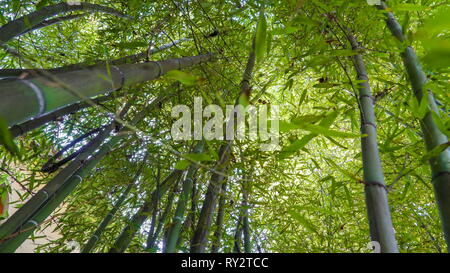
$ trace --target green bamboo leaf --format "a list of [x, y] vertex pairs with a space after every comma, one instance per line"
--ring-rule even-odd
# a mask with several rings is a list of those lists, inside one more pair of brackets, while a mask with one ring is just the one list
[[336, 163], [331, 159], [326, 157], [323, 158], [328, 162], [328, 163], [334, 167], [341, 173], [345, 176], [357, 182], [359, 182], [362, 180], [351, 173], [347, 171], [342, 168]]
[[8, 211], [9, 195], [7, 186], [4, 184], [0, 184], [0, 220], [4, 219], [8, 217]]
[[8, 128], [8, 126], [6, 122], [3, 118], [0, 118], [0, 144], [4, 146], [11, 154], [16, 155], [20, 157], [20, 152], [18, 146], [14, 143], [13, 138]]
[[[294, 142], [290, 145], [286, 147], [283, 148], [279, 156], [280, 159], [284, 159], [293, 154], [293, 152], [297, 151], [304, 148], [313, 138], [317, 136], [318, 135], [313, 133], [308, 135], [301, 138], [301, 139]], [[339, 110], [337, 110], [332, 112], [323, 118], [319, 125], [325, 128], [329, 128], [336, 119], [339, 113]], [[295, 122], [299, 122], [298, 120]]]
[[147, 42], [139, 41], [135, 41], [131, 42], [126, 42], [114, 44], [118, 47], [124, 49], [131, 49], [147, 47], [149, 46]]
[[349, 190], [347, 186], [344, 184], [342, 184], [342, 185], [344, 189], [347, 200], [348, 203], [350, 207], [353, 207], [354, 205], [354, 203]]
[[450, 130], [442, 119], [436, 112], [432, 111], [431, 110], [432, 117], [440, 131], [444, 134], [449, 138], [450, 138]]
[[180, 82], [185, 85], [191, 86], [197, 84], [199, 78], [191, 74], [187, 73], [183, 71], [177, 70], [173, 70], [166, 73], [166, 77], [172, 79], [176, 80]]
[[318, 125], [305, 123], [303, 124], [298, 123], [296, 124], [290, 122], [284, 121], [280, 121], [279, 123], [279, 127], [281, 132], [285, 132], [293, 130], [297, 130], [297, 129], [309, 131], [317, 135], [322, 135], [331, 137], [346, 138], [354, 138], [363, 137], [367, 135], [362, 135], [358, 133], [346, 132], [328, 129], [328, 128]]
[[42, 1], [38, 1], [40, 2], [36, 4], [36, 9], [39, 10], [48, 5], [49, 4], [49, 0], [40, 0]]
[[430, 8], [428, 7], [416, 4], [406, 3], [401, 3], [403, 4], [398, 4], [391, 7], [393, 10], [398, 11], [422, 11]]
[[265, 51], [266, 51], [267, 31], [267, 24], [265, 16], [263, 11], [261, 11], [259, 15], [259, 19], [257, 25], [256, 35], [255, 40], [255, 52], [257, 60], [260, 61], [263, 59]]
[[203, 153], [188, 153], [190, 154], [185, 154], [182, 156], [193, 161], [201, 162], [204, 161], [213, 161], [213, 160], [210, 155]]
[[422, 157], [421, 161], [424, 162], [428, 161], [431, 158], [439, 156], [439, 154], [446, 150], [449, 146], [450, 148], [450, 142], [446, 142], [446, 143], [441, 144], [435, 147], [430, 151]]
[[175, 169], [180, 170], [184, 170], [188, 168], [191, 163], [190, 161], [186, 160], [181, 160], [177, 162], [175, 166]]
[[288, 214], [295, 220], [300, 224], [308, 231], [314, 233], [318, 232], [317, 231], [316, 227], [306, 218], [302, 215], [295, 211], [291, 210], [292, 211], [288, 211]]

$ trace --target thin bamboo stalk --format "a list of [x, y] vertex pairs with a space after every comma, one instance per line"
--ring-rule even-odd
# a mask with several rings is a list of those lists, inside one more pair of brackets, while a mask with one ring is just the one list
[[225, 181], [222, 185], [220, 199], [219, 197], [218, 210], [216, 220], [216, 229], [213, 236], [213, 239], [211, 247], [211, 253], [217, 253], [219, 249], [223, 230], [223, 226], [225, 207], [226, 197], [227, 185], [227, 181]]
[[[233, 140], [229, 140], [227, 143], [222, 145], [219, 150], [219, 159], [216, 165], [216, 172], [212, 175], [205, 197], [197, 224], [191, 243], [191, 253], [200, 253], [205, 251], [207, 236], [209, 232], [214, 211], [216, 206], [218, 194], [225, 177], [223, 175], [227, 170], [231, 156], [231, 149], [233, 144]], [[250, 82], [255, 62], [255, 39], [253, 39], [251, 48], [247, 62], [246, 68], [243, 74], [243, 78], [241, 82], [241, 89], [238, 97], [236, 100], [236, 105], [239, 104], [239, 97], [243, 95], [249, 96], [250, 92]], [[250, 100], [249, 97], [246, 99]]]
[[163, 226], [166, 222], [167, 217], [172, 208], [173, 203], [176, 189], [178, 185], [178, 183], [173, 186], [173, 188], [169, 194], [166, 202], [166, 206], [162, 213], [161, 214], [158, 220], [158, 223], [156, 229], [153, 233], [149, 233], [148, 236], [147, 241], [146, 250], [152, 250], [155, 246]]
[[[406, 71], [409, 77], [414, 94], [420, 102], [423, 96], [428, 96], [429, 111], [421, 121], [421, 126], [425, 141], [427, 151], [431, 151], [440, 145], [448, 142], [448, 138], [439, 129], [433, 119], [432, 112], [439, 115], [439, 111], [433, 94], [423, 89], [427, 80], [426, 76], [421, 67], [415, 52], [411, 46], [407, 46], [401, 54]], [[436, 156], [431, 157], [429, 161], [432, 175], [432, 180], [436, 201], [438, 206], [443, 229], [444, 236], [447, 244], [447, 249], [450, 253], [450, 150], [446, 149]], [[382, 2], [377, 8], [384, 11], [387, 25], [394, 37], [398, 39], [402, 43], [406, 41], [402, 28], [392, 12], [388, 11], [386, 3]]]
[[173, 170], [160, 185], [159, 190], [155, 189], [151, 194], [147, 201], [144, 202], [136, 214], [134, 214], [127, 225], [126, 225], [110, 250], [109, 253], [121, 253], [125, 251], [128, 247], [131, 241], [139, 229], [146, 220], [155, 207], [154, 206], [154, 199], [160, 199], [175, 182], [179, 179], [183, 172], [179, 170]]
[[236, 228], [234, 237], [233, 252], [238, 253], [242, 253], [241, 249], [242, 233], [243, 229], [242, 225], [243, 217], [242, 213], [240, 211], [236, 224]]
[[90, 13], [84, 13], [80, 14], [76, 14], [59, 17], [54, 18], [44, 21], [43, 22], [36, 25], [35, 26], [28, 29], [16, 36], [20, 36], [39, 29], [56, 24], [61, 23], [59, 22], [67, 21], [80, 18], [85, 16], [89, 14]]
[[[191, 165], [188, 170], [185, 178], [183, 182], [182, 192], [179, 198], [175, 213], [172, 222], [172, 224], [168, 232], [167, 240], [166, 245], [164, 252], [168, 253], [172, 253], [176, 251], [176, 243], [177, 243], [184, 218], [187, 202], [192, 191], [193, 183], [193, 179], [195, 174], [197, 170], [197, 166]], [[194, 153], [202, 153], [204, 146], [204, 141], [199, 141], [194, 149]]]
[[246, 175], [245, 174], [242, 186], [242, 190], [243, 198], [242, 202], [243, 216], [243, 231], [244, 245], [244, 249], [245, 253], [251, 253], [250, 229], [249, 224], [249, 208], [248, 210], [249, 203], [248, 199], [249, 191], [249, 185], [248, 176]]
[[104, 231], [111, 221], [124, 202], [141, 175], [147, 160], [149, 154], [148, 151], [145, 155], [139, 168], [132, 180], [132, 181], [125, 189], [119, 197], [113, 207], [100, 224], [81, 251], [83, 253], [88, 253], [92, 251], [102, 235]]
[[33, 76], [41, 74], [45, 72], [52, 73], [58, 73], [67, 72], [84, 69], [91, 69], [97, 67], [102, 67], [107, 64], [112, 65], [119, 65], [136, 63], [140, 61], [144, 60], [150, 55], [155, 54], [185, 41], [193, 40], [190, 38], [183, 38], [163, 45], [159, 47], [144, 51], [136, 54], [130, 55], [113, 60], [99, 60], [94, 62], [94, 64], [85, 63], [81, 63], [73, 64], [55, 68], [47, 69], [0, 69], [0, 77], [17, 77], [28, 74]]

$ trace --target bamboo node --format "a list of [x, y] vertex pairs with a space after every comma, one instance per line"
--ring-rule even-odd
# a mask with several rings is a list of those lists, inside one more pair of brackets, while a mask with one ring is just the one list
[[376, 124], [369, 122], [364, 122], [366, 121], [362, 122], [363, 127], [365, 125], [370, 125], [374, 127], [376, 129], [377, 128]]
[[376, 102], [376, 98], [374, 96], [370, 95], [360, 95], [360, 100], [362, 100], [362, 98], [366, 97], [371, 99], [374, 105]]
[[385, 184], [381, 182], [375, 181], [362, 181], [361, 179], [360, 183], [362, 183], [366, 186], [365, 187], [373, 186], [377, 186], [383, 188], [387, 193], [388, 191], [388, 190]]
[[113, 91], [120, 91], [124, 86], [125, 80], [125, 76], [123, 71], [117, 66], [113, 66], [115, 65], [111, 66], [112, 67], [118, 71], [120, 75], [120, 86], [116, 89]]
[[159, 72], [157, 77], [159, 77], [163, 75], [163, 68], [161, 64], [157, 61], [153, 62], [158, 65], [157, 66], [159, 67]]
[[36, 115], [40, 116], [45, 113], [45, 108], [46, 108], [44, 95], [43, 94], [42, 90], [32, 82], [25, 79], [19, 78], [18, 79], [18, 80], [26, 85], [31, 88], [31, 90], [35, 93], [39, 106], [38, 114]]
[[29, 223], [37, 227], [40, 225], [35, 221], [33, 220], [30, 220], [26, 223]]
[[443, 171], [438, 173], [432, 177], [432, 181], [433, 181], [439, 177], [443, 175], [449, 175], [450, 173], [449, 171]]

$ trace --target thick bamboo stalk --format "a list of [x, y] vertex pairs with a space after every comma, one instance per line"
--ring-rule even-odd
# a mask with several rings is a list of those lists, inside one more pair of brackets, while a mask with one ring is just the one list
[[145, 201], [137, 213], [133, 215], [129, 222], [122, 231], [112, 247], [109, 252], [112, 253], [121, 253], [125, 251], [138, 230], [147, 219], [149, 215], [154, 209], [154, 202], [157, 198], [159, 200], [175, 182], [179, 179], [183, 172], [179, 170], [174, 170], [168, 175], [164, 181], [160, 184], [159, 189], [155, 189], [151, 194], [149, 200]]
[[53, 212], [76, 187], [85, 178], [89, 175], [91, 171], [100, 161], [104, 156], [110, 152], [112, 148], [121, 138], [116, 136], [112, 138], [109, 142], [102, 146], [98, 152], [93, 157], [88, 160], [67, 180], [66, 180], [64, 185], [48, 199], [46, 203], [41, 206], [34, 214], [9, 235], [11, 239], [5, 241], [0, 244], [0, 253], [12, 253], [27, 239], [42, 222]]
[[89, 3], [81, 2], [77, 4], [71, 4], [64, 2], [53, 5], [50, 5], [24, 16], [10, 22], [0, 27], [0, 44], [4, 44], [15, 37], [20, 35], [28, 29], [33, 28], [42, 23], [47, 19], [58, 14], [66, 12], [75, 11], [88, 11], [101, 12], [111, 14], [116, 16], [129, 18], [129, 17], [111, 8], [99, 5]]
[[[368, 136], [361, 138], [363, 167], [366, 201], [371, 237], [371, 241], [377, 241], [380, 245], [382, 253], [397, 253], [398, 250], [391, 218], [386, 188], [377, 141], [376, 119], [374, 111], [374, 106], [375, 100], [372, 93], [364, 62], [361, 54], [355, 54], [352, 59], [357, 73], [359, 96], [359, 102], [361, 110], [361, 133]], [[359, 50], [358, 44], [354, 36], [348, 33], [347, 36], [352, 47], [355, 51]]]
[[[432, 117], [432, 111], [439, 116], [439, 111], [432, 93], [424, 90], [424, 86], [427, 80], [425, 74], [420, 65], [417, 57], [412, 47], [408, 46], [401, 54], [405, 68], [409, 77], [414, 94], [419, 102], [424, 95], [428, 96], [429, 107], [429, 111], [421, 121], [421, 126], [425, 141], [427, 151], [432, 151], [435, 147], [448, 142], [448, 138], [440, 131]], [[448, 148], [438, 155], [430, 158], [429, 162], [431, 167], [432, 179], [432, 183], [434, 188], [435, 196], [441, 218], [444, 236], [447, 243], [447, 249], [450, 253], [450, 153]], [[386, 20], [387, 25], [393, 35], [401, 42], [406, 42], [401, 25], [398, 22], [392, 12], [387, 11], [387, 5], [383, 2], [377, 7], [385, 12]]]
[[[91, 104], [84, 102], [80, 102], [62, 108], [58, 110], [54, 111], [42, 116], [30, 120], [20, 124], [15, 125], [9, 128], [11, 133], [14, 138], [20, 136], [49, 122], [54, 121], [64, 116], [78, 111], [86, 108], [91, 107]], [[99, 104], [103, 102], [117, 98], [119, 96], [113, 96], [113, 94], [108, 95], [100, 97], [92, 100], [94, 104]]]
[[[234, 140], [230, 140], [221, 146], [219, 152], [219, 158], [215, 169], [219, 172], [215, 172], [212, 176], [208, 187], [194, 234], [192, 238], [190, 251], [193, 253], [201, 253], [205, 251], [207, 237], [210, 229], [214, 210], [216, 206], [218, 194], [224, 179], [225, 178], [223, 174], [227, 171], [231, 155], [231, 148]], [[250, 82], [255, 62], [255, 39], [253, 39], [252, 46], [249, 55], [241, 84], [241, 89], [237, 101], [237, 105], [239, 102], [239, 97], [244, 94], [248, 96], [250, 93]], [[249, 96], [247, 99], [250, 100]]]
[[[180, 233], [183, 221], [187, 203], [190, 195], [192, 191], [193, 183], [193, 179], [197, 169], [197, 165], [191, 165], [188, 170], [182, 186], [182, 192], [179, 198], [174, 216], [172, 222], [172, 224], [168, 232], [167, 240], [164, 252], [168, 253], [172, 253], [176, 251], [176, 246]], [[194, 153], [202, 153], [204, 148], [204, 141], [199, 141], [194, 149]]]
[[[32, 234], [35, 228], [46, 219], [73, 190], [90, 172], [101, 159], [107, 155], [118, 142], [127, 136], [124, 132], [126, 128], [115, 135], [106, 143], [101, 146], [99, 151], [93, 156], [87, 160], [82, 160], [77, 163], [82, 165], [78, 166], [75, 171], [72, 169], [71, 164], [75, 164], [76, 159], [62, 171], [6, 221], [0, 227], [0, 241], [4, 241], [0, 245], [0, 252], [12, 252], [25, 241], [27, 237]], [[151, 103], [142, 111], [136, 114], [130, 124], [135, 125], [145, 117], [149, 111], [161, 102], [166, 96], [160, 96]], [[118, 116], [122, 116], [128, 108], [130, 104], [127, 104]], [[100, 139], [100, 133], [92, 142], [97, 143]], [[95, 150], [85, 149], [86, 154], [89, 150], [91, 154]], [[113, 123], [114, 126], [109, 126], [106, 128], [114, 128], [116, 124]], [[30, 227], [30, 223], [34, 225]]]
[[59, 17], [54, 18], [44, 21], [43, 22], [36, 25], [35, 26], [28, 29], [16, 36], [20, 36], [33, 31], [49, 26], [60, 23], [60, 22], [67, 21], [80, 18], [85, 16], [89, 14], [90, 13], [83, 13], [81, 14], [76, 14]]
[[119, 65], [136, 63], [143, 60], [147, 59], [148, 56], [162, 51], [178, 44], [182, 42], [191, 40], [191, 38], [181, 38], [183, 39], [176, 40], [170, 43], [165, 44], [159, 47], [144, 51], [136, 54], [130, 55], [120, 58], [113, 60], [103, 61], [105, 60], [99, 60], [90, 65], [89, 63], [81, 63], [73, 64], [55, 68], [47, 69], [0, 69], [0, 77], [17, 77], [28, 74], [31, 75], [37, 75], [41, 74], [45, 72], [52, 73], [58, 73], [67, 72], [84, 69], [91, 69], [97, 67], [103, 67], [107, 64], [112, 65]]
[[78, 169], [82, 167], [86, 158], [92, 154], [110, 134], [114, 127], [109, 124], [104, 130], [85, 146], [84, 152], [79, 154], [71, 163], [62, 170], [29, 200], [22, 206], [0, 226], [0, 239], [8, 236], [16, 231], [21, 226], [53, 196], [66, 181], [76, 173]]
[[[155, 79], [174, 69], [181, 69], [210, 60], [212, 54], [202, 55], [136, 64], [128, 64], [116, 66], [97, 67], [89, 70], [83, 70], [61, 73], [54, 75], [50, 79], [46, 76], [39, 76], [26, 79], [4, 79], [0, 81], [0, 115], [10, 126], [27, 120], [34, 117], [43, 115], [62, 107], [82, 100], [86, 97], [92, 97], [106, 92], [107, 93], [135, 84]], [[66, 87], [71, 87], [68, 91]]]
[[113, 207], [100, 224], [81, 251], [83, 253], [88, 253], [92, 251], [102, 235], [104, 231], [111, 221], [124, 202], [141, 175], [147, 160], [149, 152], [147, 152], [138, 170], [132, 180], [132, 181], [125, 189], [119, 197]]

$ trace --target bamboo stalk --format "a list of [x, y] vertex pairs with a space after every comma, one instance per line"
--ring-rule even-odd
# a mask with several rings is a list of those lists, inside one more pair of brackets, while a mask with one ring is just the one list
[[148, 151], [145, 155], [139, 168], [132, 180], [132, 181], [125, 189], [117, 200], [113, 207], [100, 224], [81, 251], [83, 253], [88, 253], [92, 251], [102, 235], [104, 231], [122, 205], [141, 175], [147, 160], [149, 154]]
[[249, 180], [248, 182], [247, 177], [245, 174], [242, 186], [242, 190], [243, 198], [242, 202], [243, 216], [243, 231], [244, 245], [244, 249], [245, 253], [251, 253], [250, 231], [249, 222], [249, 215], [248, 208], [249, 204], [248, 200], [249, 190]]
[[120, 58], [113, 60], [99, 60], [94, 62], [94, 64], [90, 65], [87, 63], [81, 63], [73, 64], [55, 68], [47, 69], [0, 69], [0, 77], [19, 77], [22, 75], [30, 74], [31, 75], [37, 75], [41, 74], [45, 72], [52, 73], [58, 73], [67, 72], [84, 69], [92, 69], [96, 67], [102, 67], [107, 64], [112, 65], [119, 65], [136, 63], [140, 61], [144, 60], [150, 55], [155, 54], [178, 44], [182, 42], [191, 40], [191, 38], [183, 38], [163, 45], [159, 47], [144, 51], [136, 54], [130, 55]]
[[[54, 121], [64, 116], [78, 111], [86, 108], [91, 107], [91, 104], [84, 102], [79, 102], [62, 108], [58, 110], [54, 111], [42, 116], [30, 120], [20, 124], [15, 125], [9, 128], [11, 133], [14, 138], [20, 136], [49, 122]], [[104, 96], [94, 99], [93, 98], [93, 103], [98, 104], [113, 99], [117, 98], [119, 96], [113, 96], [113, 94], [109, 94], [111, 95]]]
[[[172, 253], [176, 251], [176, 244], [178, 240], [183, 221], [187, 203], [190, 195], [192, 191], [193, 183], [193, 179], [195, 174], [197, 170], [197, 166], [191, 165], [188, 170], [185, 178], [183, 182], [182, 192], [179, 198], [174, 216], [172, 222], [172, 224], [168, 232], [167, 240], [166, 245], [164, 252], [168, 253]], [[199, 141], [194, 149], [194, 153], [202, 153], [204, 148], [204, 141]]]
[[223, 230], [224, 213], [225, 209], [226, 195], [227, 185], [227, 181], [225, 181], [222, 185], [220, 199], [219, 197], [218, 210], [216, 220], [216, 229], [213, 236], [213, 239], [211, 247], [211, 253], [217, 253], [219, 249]]
[[176, 183], [173, 187], [172, 191], [170, 191], [170, 192], [167, 199], [166, 206], [164, 210], [160, 216], [158, 220], [158, 223], [156, 229], [154, 233], [149, 232], [147, 240], [146, 250], [150, 250], [154, 248], [158, 238], [163, 226], [165, 223], [168, 215], [172, 208], [175, 192], [178, 185], [178, 183]]
[[137, 213], [133, 215], [129, 222], [122, 231], [118, 238], [116, 240], [113, 246], [108, 253], [121, 253], [125, 251], [128, 247], [131, 241], [139, 229], [146, 220], [154, 208], [154, 199], [160, 199], [175, 182], [179, 179], [183, 172], [179, 170], [173, 170], [164, 180], [161, 184], [158, 190], [156, 189], [151, 193], [150, 198], [147, 198], [148, 200], [144, 202]]
[[[101, 68], [97, 67], [92, 69], [75, 71], [56, 74], [50, 79], [46, 76], [39, 76], [26, 79], [4, 79], [0, 81], [0, 115], [10, 126], [27, 120], [34, 117], [43, 115], [62, 107], [82, 100], [87, 97], [92, 97], [106, 92], [107, 93], [139, 83], [155, 79], [174, 69], [181, 69], [210, 60], [212, 55], [208, 54], [196, 56], [172, 59], [135, 64], [128, 64]], [[69, 86], [72, 90], [67, 90], [65, 86]]]
[[75, 175], [79, 169], [83, 166], [86, 159], [89, 156], [95, 151], [110, 134], [113, 130], [113, 126], [109, 125], [97, 135], [94, 139], [84, 146], [84, 152], [80, 153], [70, 164], [63, 169], [29, 200], [4, 222], [0, 227], [0, 239], [8, 236], [13, 233], [18, 229], [50, 199], [60, 188], [66, 181]]
[[[427, 81], [426, 76], [421, 67], [415, 52], [411, 46], [407, 46], [401, 54], [406, 71], [409, 77], [414, 94], [419, 102], [424, 95], [428, 96], [429, 107], [429, 111], [421, 121], [421, 126], [425, 141], [427, 151], [432, 151], [435, 147], [448, 142], [448, 138], [440, 131], [432, 117], [432, 112], [439, 114], [439, 110], [436, 104], [436, 101], [432, 93], [423, 89]], [[438, 206], [443, 229], [444, 236], [447, 244], [447, 249], [450, 253], [450, 153], [448, 148], [436, 156], [430, 158], [429, 162], [431, 168], [432, 180], [436, 201]], [[392, 34], [401, 42], [406, 42], [401, 26], [396, 19], [392, 12], [388, 11], [385, 3], [383, 1], [377, 8], [384, 11], [387, 25]]]
[[43, 23], [47, 19], [51, 17], [60, 13], [68, 12], [73, 11], [88, 11], [101, 12], [106, 13], [125, 18], [130, 18], [130, 17], [119, 12], [114, 9], [104, 6], [89, 3], [81, 2], [77, 4], [71, 4], [63, 2], [54, 5], [50, 5], [19, 18], [8, 23], [0, 27], [0, 44], [4, 44], [15, 37], [21, 35], [25, 31], [31, 28], [33, 28]]
[[[374, 105], [375, 101], [372, 93], [363, 58], [361, 54], [355, 54], [352, 59], [357, 74], [359, 95], [359, 101], [361, 112], [361, 133], [368, 136], [361, 138], [362, 156], [366, 201], [371, 236], [371, 240], [379, 242], [382, 253], [397, 253], [398, 251], [388, 203], [387, 191], [382, 168], [377, 141], [376, 120], [374, 109]], [[348, 33], [346, 33], [353, 50], [358, 51], [359, 47], [355, 37]]]
[[36, 30], [49, 26], [60, 23], [60, 22], [67, 21], [80, 18], [85, 16], [89, 14], [90, 13], [84, 13], [80, 14], [76, 14], [59, 17], [53, 18], [42, 22], [24, 31], [15, 37], [23, 35]]
[[[216, 165], [216, 169], [218, 172], [213, 173], [205, 197], [201, 211], [194, 234], [192, 238], [190, 253], [199, 253], [204, 252], [207, 238], [211, 224], [214, 210], [216, 206], [218, 194], [224, 179], [223, 173], [225, 173], [228, 167], [231, 156], [231, 148], [234, 140], [229, 140], [227, 143], [222, 145], [219, 150], [219, 159]], [[241, 82], [241, 88], [239, 96], [236, 100], [236, 105], [239, 104], [239, 97], [244, 94], [249, 95], [250, 93], [250, 82], [255, 62], [255, 40], [253, 37], [252, 45], [247, 62], [246, 68], [243, 74], [243, 78]], [[250, 100], [249, 96], [247, 99]]]
[[[108, 154], [118, 142], [128, 136], [124, 132], [127, 128], [122, 128], [119, 133], [113, 136], [109, 141], [102, 145], [97, 153], [87, 160], [81, 160], [77, 163], [82, 165], [78, 166], [74, 172], [71, 165], [79, 160], [76, 159], [64, 169], [42, 189], [26, 203], [4, 223], [0, 227], [0, 240], [5, 240], [0, 245], [0, 252], [13, 252], [17, 247], [21, 245], [26, 238], [31, 235], [36, 227], [50, 215], [75, 188], [90, 172], [100, 160]], [[150, 110], [165, 98], [165, 96], [160, 96], [151, 103], [143, 110], [136, 114], [130, 124], [136, 124], [144, 118]], [[90, 152], [91, 154], [95, 150], [87, 149], [80, 155]], [[92, 142], [98, 143], [100, 137], [100, 133]], [[119, 115], [123, 115], [128, 106], [127, 104]], [[115, 122], [113, 126], [109, 126], [106, 128], [115, 128]], [[18, 235], [9, 239], [14, 234]]]
[[240, 211], [236, 224], [236, 228], [234, 237], [233, 252], [238, 253], [242, 253], [241, 250], [242, 230], [243, 232], [242, 224], [243, 216], [241, 212]]

